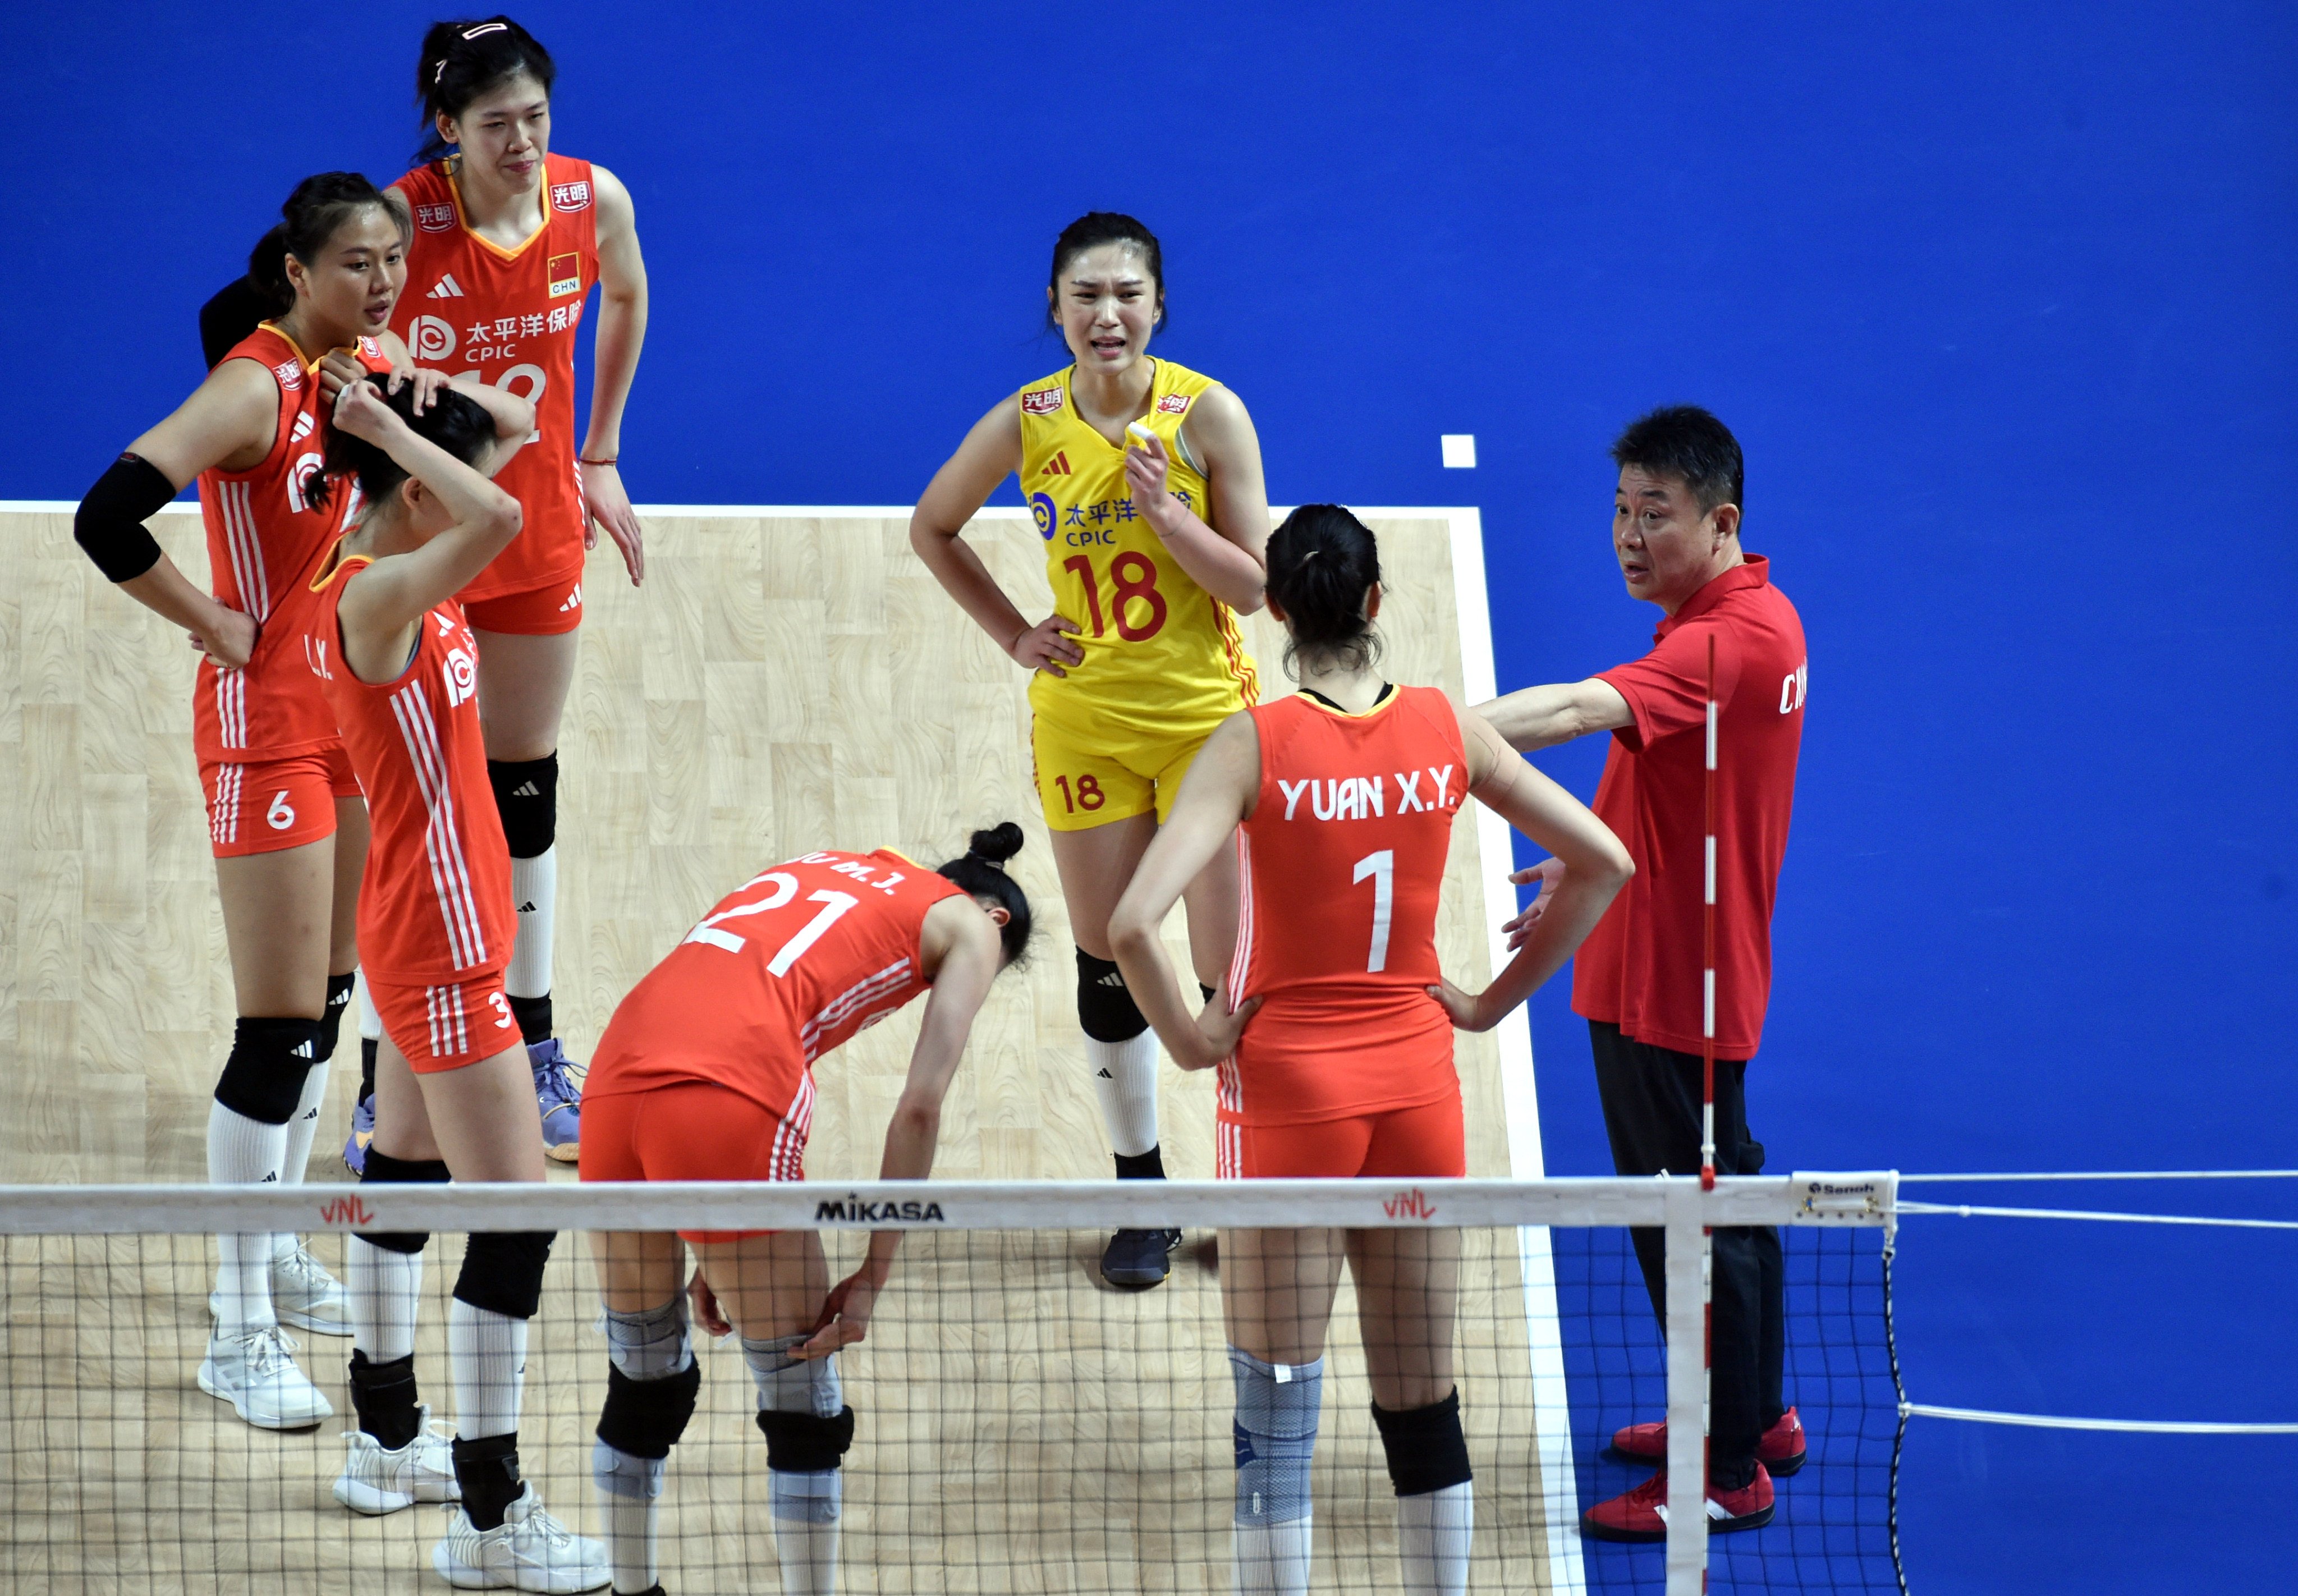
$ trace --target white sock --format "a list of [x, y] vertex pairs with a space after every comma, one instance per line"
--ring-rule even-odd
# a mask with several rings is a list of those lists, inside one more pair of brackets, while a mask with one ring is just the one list
[[1293, 1520], [1272, 1523], [1234, 1525], [1232, 1587], [1238, 1596], [1304, 1596], [1309, 1588], [1312, 1515]]
[[[219, 1263], [217, 1282], [219, 1311], [216, 1335], [224, 1339], [277, 1324], [269, 1292], [269, 1269], [273, 1241], [269, 1233], [219, 1234], [217, 1238]], [[233, 1185], [278, 1181], [285, 1148], [288, 1127], [264, 1124], [211, 1101], [207, 1139], [209, 1179], [214, 1184]]]
[[1396, 1498], [1402, 1586], [1408, 1596], [1464, 1596], [1467, 1587], [1473, 1526], [1473, 1482], [1463, 1482], [1434, 1492]]
[[344, 1260], [348, 1318], [353, 1329], [353, 1347], [376, 1363], [394, 1361], [413, 1353], [423, 1270], [422, 1253], [404, 1253], [379, 1247], [356, 1235], [347, 1237]]
[[[286, 1128], [279, 1178], [282, 1185], [302, 1185], [305, 1180], [309, 1158], [317, 1133], [329, 1076], [329, 1061], [318, 1061], [307, 1073], [302, 1095]], [[294, 1232], [281, 1232], [273, 1236], [274, 1257], [292, 1253], [300, 1239]]]
[[835, 1596], [839, 1543], [839, 1518], [842, 1493], [842, 1470], [832, 1469], [815, 1472], [770, 1471], [770, 1501], [784, 1596]]
[[1087, 1057], [1101, 1104], [1113, 1154], [1137, 1158], [1158, 1145], [1157, 1066], [1160, 1054], [1154, 1031], [1146, 1030], [1134, 1038], [1118, 1044], [1085, 1038]]
[[455, 1396], [458, 1435], [465, 1441], [515, 1433], [518, 1427], [528, 1336], [528, 1321], [469, 1305], [459, 1299], [451, 1299], [448, 1319], [448, 1346], [451, 1377]]
[[541, 997], [550, 994], [553, 961], [557, 864], [555, 845], [532, 858], [511, 858], [511, 889], [517, 921], [514, 950], [503, 974], [505, 995], [514, 997]]

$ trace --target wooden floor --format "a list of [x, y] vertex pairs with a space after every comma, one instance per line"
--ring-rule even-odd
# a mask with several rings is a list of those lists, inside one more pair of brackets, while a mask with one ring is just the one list
[[[938, 1175], [961, 1178], [1104, 1178], [1109, 1160], [1076, 1031], [1070, 937], [1028, 774], [1026, 680], [956, 611], [910, 553], [901, 518], [847, 513], [819, 517], [650, 518], [648, 586], [634, 592], [602, 546], [585, 581], [584, 649], [562, 737], [558, 1022], [581, 1056], [624, 992], [717, 897], [767, 864], [813, 848], [893, 845], [930, 863], [953, 856], [972, 827], [1015, 818], [1030, 838], [1013, 870], [1039, 911], [1039, 958], [993, 993], [946, 1109]], [[0, 818], [0, 1183], [200, 1179], [208, 1098], [231, 1030], [231, 1001], [188, 731], [193, 654], [174, 632], [112, 591], [70, 542], [68, 516], [4, 513], [0, 532], [0, 790], [21, 796]], [[1158, 1293], [1122, 1296], [1098, 1285], [1092, 1236], [942, 1237], [909, 1253], [864, 1351], [841, 1360], [863, 1428], [848, 1465], [848, 1591], [1197, 1591], [1226, 1588], [1229, 1393], [1211, 1260], [1193, 1259]], [[293, 1437], [252, 1432], [191, 1383], [205, 1330], [206, 1246], [198, 1237], [19, 1241], [5, 1250], [7, 1387], [0, 1455], [16, 1495], [0, 1523], [23, 1589], [101, 1592], [316, 1589], [373, 1592], [444, 1588], [424, 1565], [435, 1510], [356, 1522], [326, 1495], [341, 1454], [334, 1426]], [[1516, 1243], [1473, 1237], [1462, 1316], [1463, 1392], [1479, 1477], [1476, 1590], [1545, 1588], [1546, 1553]], [[706, 1353], [705, 1410], [675, 1459], [665, 1514], [665, 1584], [674, 1592], [773, 1588], [763, 1461], [737, 1353]], [[556, 1255], [528, 1382], [527, 1470], [562, 1517], [591, 1520], [586, 1451], [600, 1377], [587, 1267], [570, 1241]], [[1319, 1589], [1393, 1589], [1393, 1526], [1345, 1297], [1336, 1319], [1318, 1485]], [[1396, 681], [1461, 686], [1449, 524], [1437, 517], [1377, 523], [1388, 580], [1386, 670]], [[917, 1021], [915, 1008], [859, 1037], [822, 1069], [808, 1172], [828, 1181], [872, 1174]], [[1440, 936], [1446, 970], [1470, 985], [1488, 977], [1476, 825], [1456, 831]], [[1459, 1038], [1472, 1174], [1509, 1170], [1497, 1053], [1490, 1038]], [[1161, 1110], [1168, 1169], [1211, 1175], [1211, 1079], [1166, 1070]], [[1026, 610], [1047, 608], [1040, 544], [1019, 512], [978, 522], [974, 542]], [[335, 1182], [356, 1073], [345, 1046], [308, 1178]], [[344, 1413], [342, 1340], [318, 1339], [304, 1362]], [[203, 572], [195, 517], [167, 516], [156, 526], [187, 572]], [[1247, 627], [1269, 691], [1285, 689], [1275, 628], [1258, 616]], [[420, 1363], [430, 1393], [448, 1405], [434, 1302]], [[428, 1285], [442, 1301], [451, 1264], [434, 1257]]]

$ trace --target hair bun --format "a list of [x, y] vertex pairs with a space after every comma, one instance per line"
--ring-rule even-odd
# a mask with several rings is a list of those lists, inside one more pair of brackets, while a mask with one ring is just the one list
[[994, 865], [999, 865], [1018, 854], [1024, 843], [1024, 834], [1017, 823], [1008, 821], [991, 829], [974, 831], [970, 839], [968, 852], [970, 856]]

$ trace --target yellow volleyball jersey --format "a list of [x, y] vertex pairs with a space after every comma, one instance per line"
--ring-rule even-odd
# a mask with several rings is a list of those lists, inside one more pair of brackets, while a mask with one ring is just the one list
[[[1084, 661], [1059, 678], [1039, 672], [1029, 687], [1032, 709], [1089, 736], [1097, 725], [1132, 735], [1169, 733], [1202, 740], [1223, 717], [1257, 702], [1258, 677], [1232, 610], [1208, 594], [1167, 550], [1135, 504], [1124, 467], [1124, 452], [1079, 416], [1070, 390], [1074, 367], [1023, 388], [1018, 396], [1023, 449], [1020, 479], [1046, 549], [1055, 611], [1078, 623]], [[1156, 360], [1148, 413], [1142, 423], [1159, 434], [1170, 459], [1167, 489], [1211, 525], [1211, 512], [1204, 475], [1187, 462], [1178, 436], [1191, 407], [1213, 380], [1169, 361]]]

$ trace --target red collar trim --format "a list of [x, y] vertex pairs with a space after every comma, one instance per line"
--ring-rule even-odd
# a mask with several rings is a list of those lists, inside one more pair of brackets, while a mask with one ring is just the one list
[[1758, 554], [1746, 554], [1742, 564], [1719, 575], [1696, 592], [1674, 616], [1664, 617], [1655, 631], [1655, 641], [1667, 635], [1672, 630], [1715, 608], [1729, 593], [1744, 589], [1769, 586], [1768, 558]]

